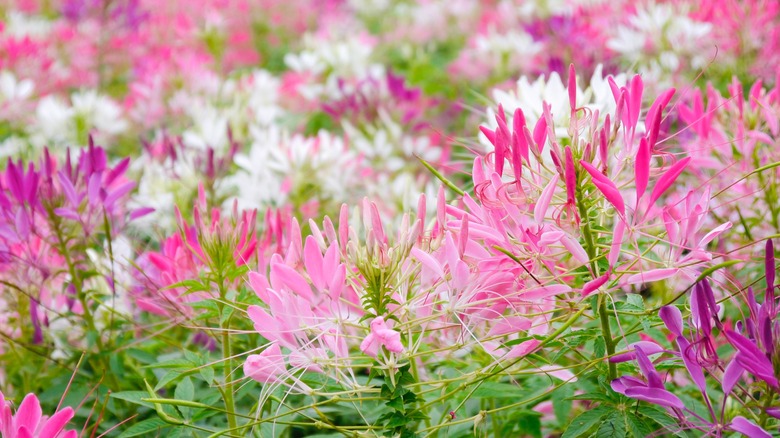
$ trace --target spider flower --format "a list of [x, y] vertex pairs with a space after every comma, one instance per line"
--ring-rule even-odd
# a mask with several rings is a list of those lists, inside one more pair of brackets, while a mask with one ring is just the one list
[[37, 395], [29, 394], [25, 396], [14, 416], [10, 404], [5, 400], [4, 395], [0, 391], [0, 435], [4, 438], [74, 438], [78, 436], [75, 430], [64, 430], [65, 425], [74, 417], [74, 410], [70, 407], [66, 407], [51, 416], [44, 416]]

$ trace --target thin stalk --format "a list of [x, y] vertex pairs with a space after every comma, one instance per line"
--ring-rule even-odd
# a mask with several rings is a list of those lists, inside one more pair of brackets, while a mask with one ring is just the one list
[[219, 287], [220, 300], [217, 304], [219, 315], [222, 342], [223, 364], [223, 372], [225, 389], [224, 392], [224, 401], [228, 424], [228, 429], [232, 431], [238, 428], [235, 413], [234, 390], [234, 384], [231, 377], [232, 368], [231, 363], [232, 353], [229, 333], [230, 327], [230, 318], [222, 319], [224, 305], [220, 302], [226, 299], [226, 292], [224, 286], [224, 282], [220, 278]]

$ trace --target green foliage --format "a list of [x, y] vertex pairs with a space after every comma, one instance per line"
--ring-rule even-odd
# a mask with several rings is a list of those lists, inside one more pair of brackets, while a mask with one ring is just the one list
[[420, 421], [428, 419], [428, 416], [417, 408], [419, 398], [408, 386], [415, 383], [415, 378], [410, 372], [410, 365], [405, 365], [397, 370], [391, 379], [386, 378], [382, 385], [380, 394], [385, 400], [385, 412], [379, 417], [378, 421], [383, 427], [385, 436], [396, 436], [404, 438], [417, 437], [416, 424]]

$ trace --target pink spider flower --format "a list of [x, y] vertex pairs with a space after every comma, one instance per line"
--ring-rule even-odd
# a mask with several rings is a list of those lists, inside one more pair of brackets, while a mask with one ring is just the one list
[[66, 407], [50, 417], [43, 415], [37, 395], [29, 394], [24, 398], [15, 414], [13, 414], [10, 403], [5, 400], [4, 395], [0, 391], [0, 434], [4, 438], [76, 438], [78, 435], [76, 430], [64, 430], [65, 425], [75, 416], [72, 407]]
[[370, 324], [370, 333], [361, 343], [360, 348], [362, 352], [372, 357], [376, 357], [381, 347], [385, 347], [389, 351], [393, 353], [402, 353], [404, 349], [400, 333], [394, 330], [385, 322], [384, 318], [380, 316], [373, 319]]

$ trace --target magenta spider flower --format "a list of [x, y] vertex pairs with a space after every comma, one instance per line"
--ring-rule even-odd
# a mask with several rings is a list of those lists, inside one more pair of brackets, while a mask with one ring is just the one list
[[666, 407], [675, 408], [683, 408], [684, 404], [678, 397], [666, 389], [663, 383], [663, 380], [644, 351], [641, 345], [634, 345], [637, 360], [642, 374], [646, 380], [626, 376], [616, 379], [611, 382], [611, 386], [613, 390], [629, 397]]
[[0, 391], [0, 435], [4, 438], [74, 438], [78, 436], [76, 430], [63, 430], [65, 426], [74, 416], [74, 410], [70, 407], [66, 407], [51, 416], [44, 416], [37, 395], [31, 393], [24, 398], [14, 416], [10, 404], [5, 400], [4, 395]]

